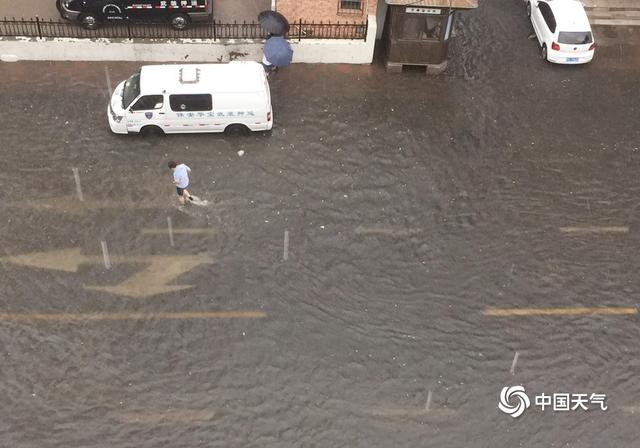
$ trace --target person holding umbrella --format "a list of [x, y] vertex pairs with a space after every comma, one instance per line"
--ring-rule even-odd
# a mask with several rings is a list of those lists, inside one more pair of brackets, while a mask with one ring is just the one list
[[290, 28], [288, 21], [283, 15], [275, 11], [262, 11], [258, 16], [258, 21], [269, 34], [265, 44], [262, 63], [265, 70], [268, 74], [279, 67], [287, 66], [291, 63], [293, 55], [293, 51], [290, 44], [283, 36], [287, 34]]

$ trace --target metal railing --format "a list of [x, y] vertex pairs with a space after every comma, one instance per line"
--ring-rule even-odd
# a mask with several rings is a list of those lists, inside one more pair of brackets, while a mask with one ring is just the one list
[[[187, 29], [177, 30], [165, 23], [148, 23], [125, 21], [106, 23], [94, 30], [88, 30], [76, 23], [53, 20], [5, 18], [0, 20], [0, 37], [74, 38], [170, 39], [234, 39], [263, 39], [267, 37], [267, 33], [259, 23], [252, 22], [232, 23], [223, 23], [216, 21], [197, 23], [191, 23]], [[360, 23], [339, 23], [307, 22], [301, 20], [291, 24], [290, 31], [286, 37], [291, 40], [316, 39], [341, 39], [362, 40], [366, 39], [368, 23], [364, 22]]]

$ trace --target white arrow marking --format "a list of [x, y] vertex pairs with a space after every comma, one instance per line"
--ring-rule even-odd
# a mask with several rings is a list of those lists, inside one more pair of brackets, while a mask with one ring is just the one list
[[[211, 264], [216, 260], [205, 254], [197, 255], [171, 255], [149, 256], [111, 256], [114, 264], [136, 263], [149, 264], [146, 268], [136, 273], [118, 285], [110, 286], [88, 286], [87, 289], [106, 292], [112, 294], [135, 298], [142, 298], [164, 293], [173, 292], [190, 288], [194, 285], [169, 285], [180, 276], [202, 264]], [[80, 264], [98, 264], [104, 262], [101, 256], [83, 256], [79, 248], [44, 252], [38, 252], [16, 256], [0, 258], [0, 262], [35, 268], [55, 270], [67, 272], [78, 272]]]

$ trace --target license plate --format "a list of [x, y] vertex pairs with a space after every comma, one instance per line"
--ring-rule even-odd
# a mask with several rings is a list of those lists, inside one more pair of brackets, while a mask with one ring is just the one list
[[579, 58], [575, 57], [567, 57], [566, 60], [566, 62], [578, 62], [579, 60]]

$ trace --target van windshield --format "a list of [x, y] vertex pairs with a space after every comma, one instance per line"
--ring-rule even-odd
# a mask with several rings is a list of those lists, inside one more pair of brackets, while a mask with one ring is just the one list
[[131, 103], [139, 96], [140, 92], [140, 70], [138, 70], [126, 81], [124, 86], [122, 99], [123, 107], [124, 109], [128, 108]]
[[563, 44], [578, 45], [585, 44], [589, 44], [593, 42], [593, 40], [591, 32], [560, 32], [558, 39], [559, 43]]

